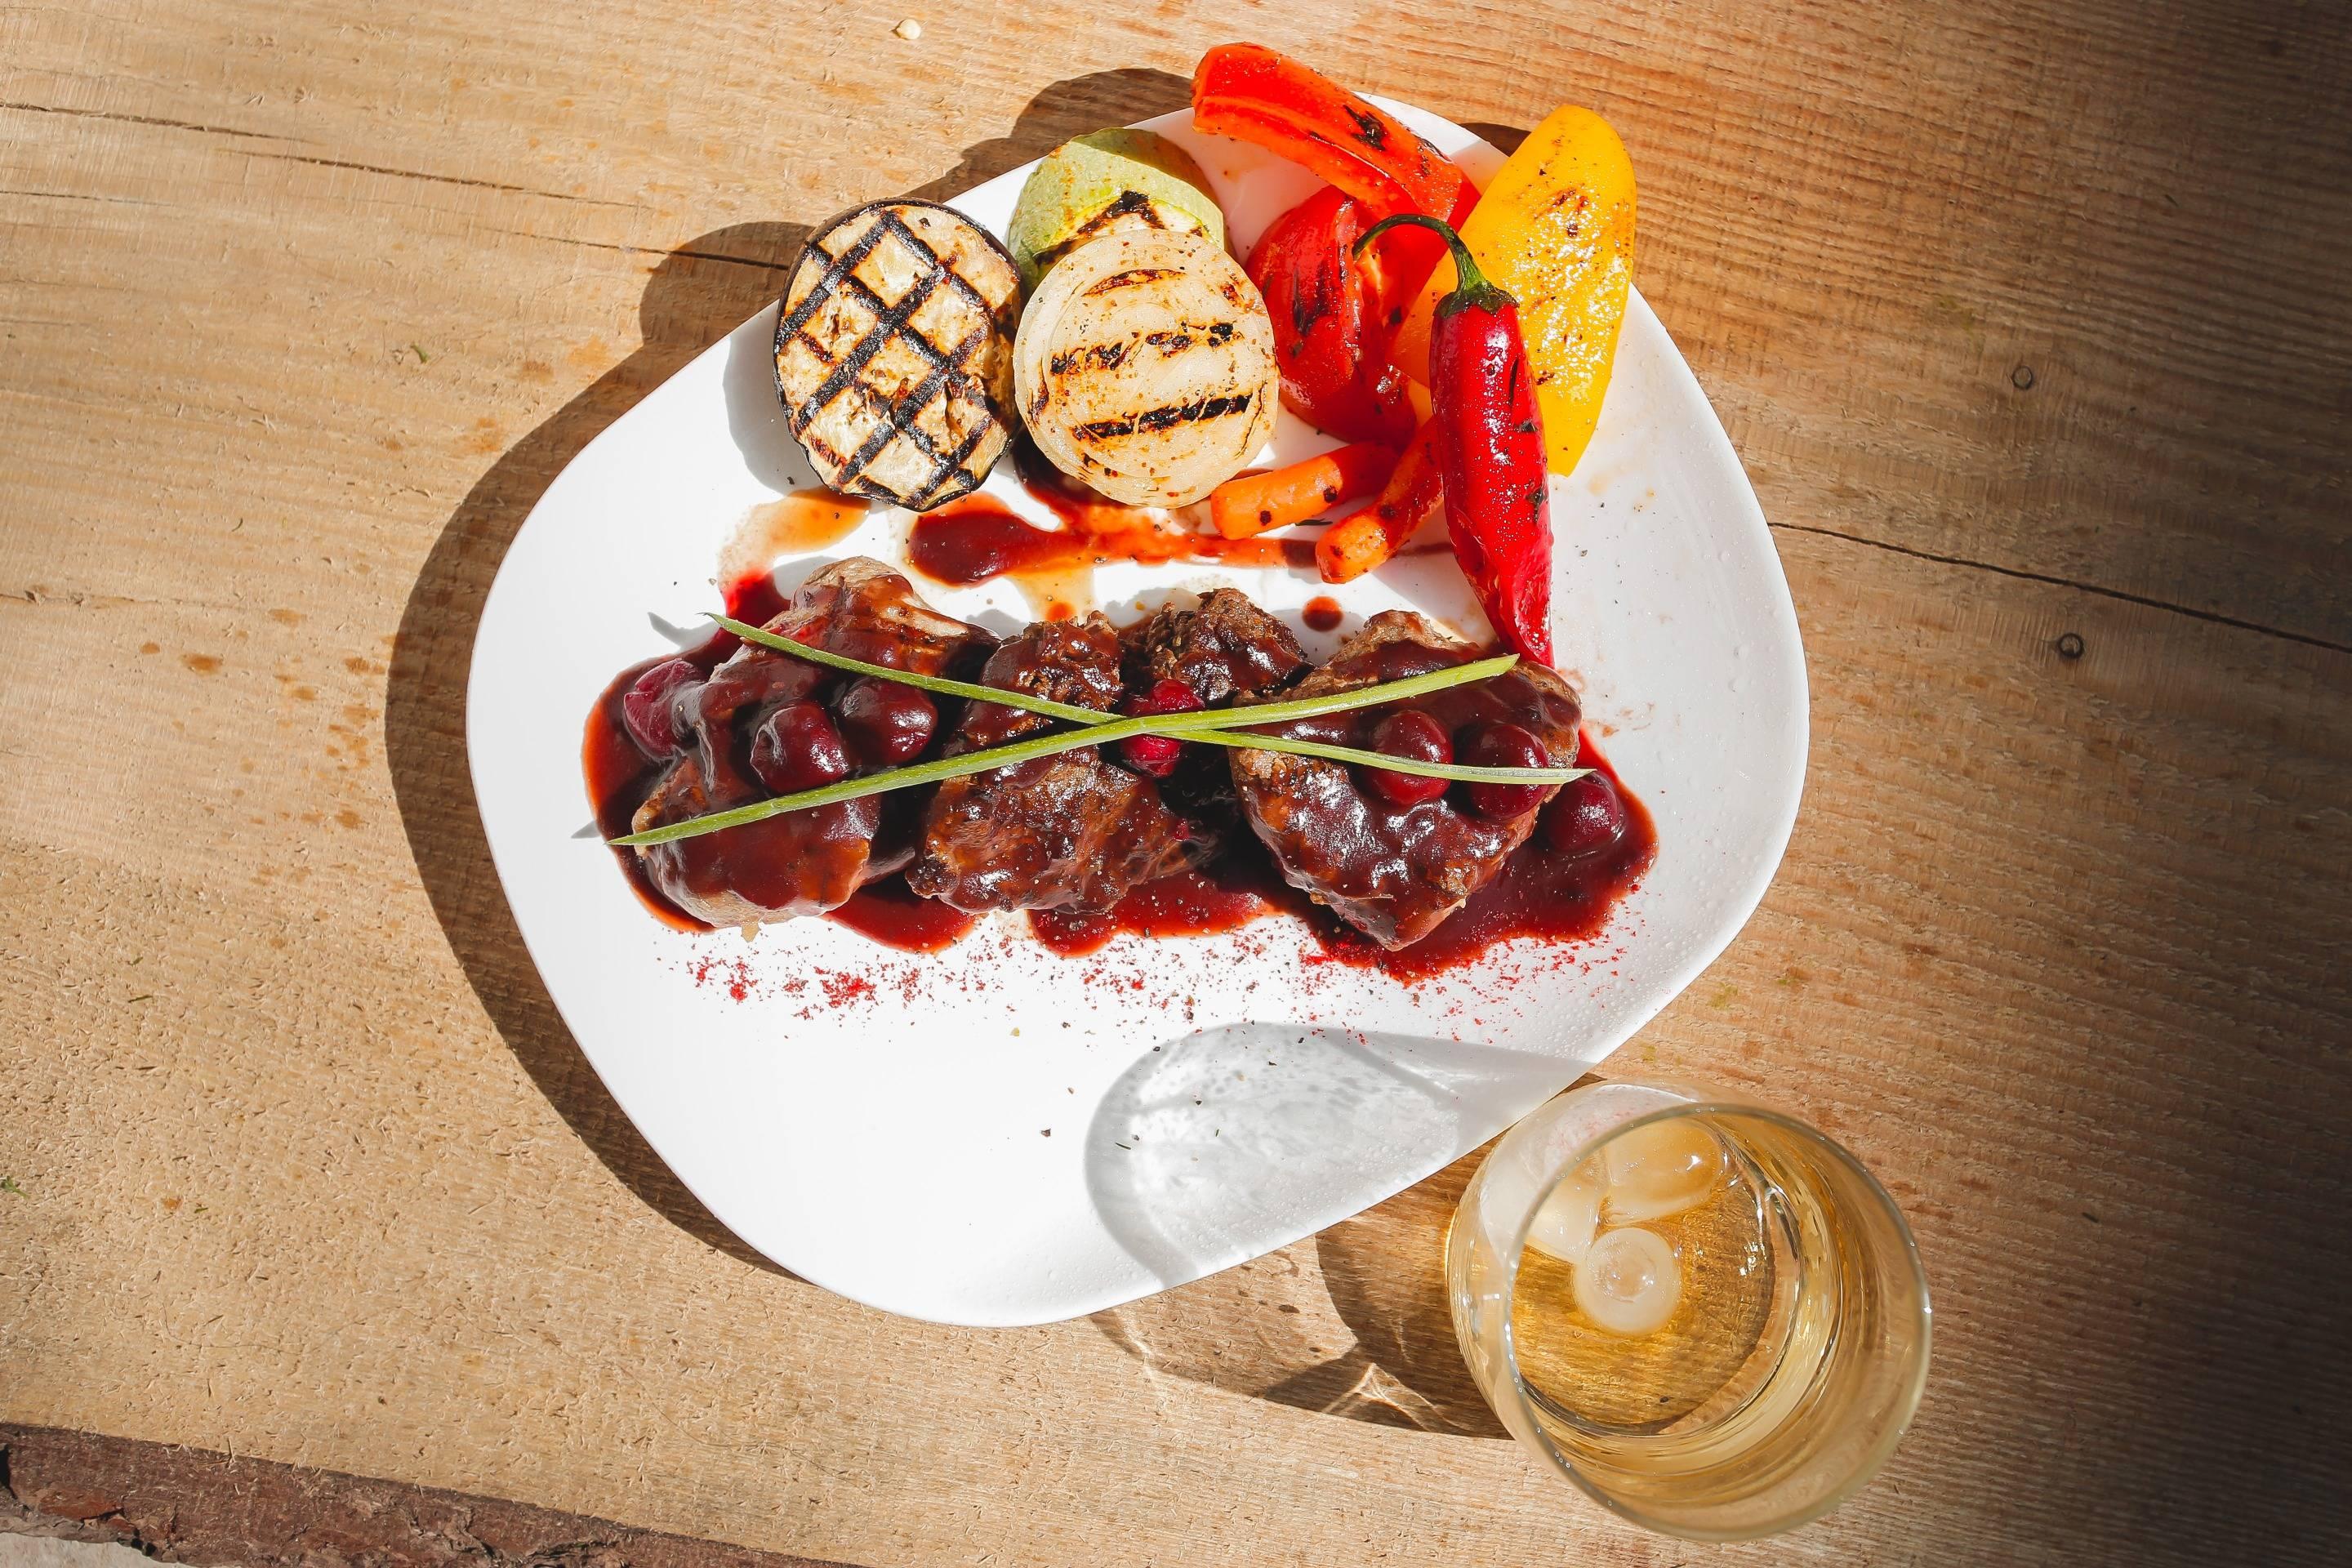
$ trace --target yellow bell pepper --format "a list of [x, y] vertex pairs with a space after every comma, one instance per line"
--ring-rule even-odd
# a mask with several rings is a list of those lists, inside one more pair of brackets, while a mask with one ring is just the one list
[[[1573, 470], [1597, 424], [1628, 299], [1635, 229], [1635, 183], [1631, 163], [1621, 140], [1604, 120], [1586, 109], [1561, 107], [1533, 130], [1485, 190], [1459, 233], [1488, 278], [1517, 298], [1528, 354], [1536, 374], [1549, 470], [1562, 475]], [[1455, 284], [1452, 260], [1442, 261], [1397, 332], [1395, 360], [1422, 386], [1426, 386], [1429, 331], [1433, 306]]]

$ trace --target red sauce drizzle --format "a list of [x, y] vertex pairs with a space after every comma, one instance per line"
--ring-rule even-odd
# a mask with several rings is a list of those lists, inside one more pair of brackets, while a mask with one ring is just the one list
[[1262, 537], [1242, 540], [1195, 532], [1132, 508], [1074, 507], [1063, 514], [1065, 527], [1050, 531], [1029, 522], [991, 496], [967, 497], [919, 517], [910, 531], [908, 558], [922, 575], [952, 585], [968, 585], [1011, 574], [1034, 574], [1118, 561], [1157, 563], [1181, 560], [1247, 565], [1314, 567], [1313, 541]]
[[1234, 930], [1264, 916], [1285, 912], [1306, 916], [1314, 908], [1306, 896], [1285, 883], [1258, 842], [1244, 829], [1211, 867], [1177, 873], [1134, 889], [1109, 912], [1079, 916], [1056, 910], [1029, 910], [1031, 931], [1041, 944], [1064, 956], [1080, 956], [1098, 951], [1123, 932], [1152, 937], [1214, 934]]
[[1377, 969], [1407, 982], [1466, 964], [1497, 943], [1526, 936], [1561, 943], [1590, 940], [1604, 928], [1609, 912], [1654, 860], [1656, 840], [1653, 817], [1623, 784], [1587, 735], [1580, 744], [1579, 763], [1603, 772], [1618, 788], [1628, 813], [1624, 833], [1602, 851], [1569, 859], [1549, 849], [1541, 825], [1491, 882], [1422, 942], [1395, 952], [1385, 950], [1284, 882], [1262, 844], [1244, 828], [1209, 870], [1186, 872], [1139, 887], [1105, 915], [1076, 916], [1055, 911], [1029, 911], [1031, 929], [1043, 946], [1068, 957], [1097, 952], [1120, 934], [1152, 936], [1211, 934], [1230, 931], [1269, 914], [1291, 914], [1307, 923], [1323, 961]]
[[845, 903], [830, 911], [826, 918], [875, 941], [902, 951], [923, 953], [938, 952], [954, 944], [978, 923], [978, 918], [915, 894], [908, 889], [902, 877], [893, 876], [863, 887]]
[[[726, 612], [730, 617], [761, 627], [785, 609], [785, 600], [769, 570], [762, 569], [746, 575], [729, 586], [725, 595]], [[730, 653], [740, 644], [730, 634], [720, 633], [727, 640], [727, 651]]]
[[1343, 619], [1342, 608], [1335, 598], [1326, 595], [1318, 595], [1308, 600], [1302, 609], [1302, 622], [1313, 631], [1327, 633], [1338, 629]]
[[1571, 858], [1550, 850], [1542, 824], [1510, 858], [1497, 876], [1428, 936], [1402, 950], [1390, 952], [1318, 909], [1313, 922], [1316, 937], [1330, 960], [1381, 970], [1402, 980], [1412, 980], [1465, 964], [1499, 942], [1524, 937], [1564, 943], [1591, 940], [1602, 931], [1611, 910], [1655, 860], [1655, 826], [1646, 807], [1629, 791], [1587, 734], [1580, 746], [1579, 765], [1595, 768], [1616, 784], [1627, 812], [1626, 828], [1615, 843], [1601, 851]]
[[[1549, 850], [1541, 825], [1495, 879], [1427, 938], [1392, 952], [1356, 932], [1283, 880], [1261, 842], [1243, 827], [1214, 864], [1138, 887], [1109, 912], [1085, 917], [1033, 910], [1028, 920], [1039, 944], [1066, 957], [1095, 952], [1123, 933], [1150, 937], [1221, 934], [1268, 915], [1287, 914], [1306, 921], [1320, 952], [1315, 960], [1375, 969], [1408, 982], [1465, 964], [1499, 942], [1527, 936], [1560, 943], [1590, 940], [1602, 930], [1610, 911], [1655, 859], [1656, 837], [1651, 814], [1624, 786], [1587, 734], [1578, 759], [1615, 783], [1628, 810], [1625, 832], [1604, 851], [1570, 859]], [[1087, 554], [1125, 533], [1036, 529], [985, 498], [971, 498], [919, 519], [912, 552], [919, 568], [947, 582], [972, 582], [1030, 566], [1114, 558], [1110, 552]], [[709, 671], [740, 647], [735, 636], [716, 630], [700, 644], [625, 669], [602, 693], [584, 727], [583, 766], [599, 831], [607, 838], [625, 834], [666, 766], [648, 760], [625, 730], [620, 700], [643, 673], [669, 658], [686, 658]], [[978, 919], [912, 893], [898, 875], [870, 884], [826, 917], [883, 945], [920, 954], [943, 951], [972, 930]], [[725, 602], [730, 616], [761, 626], [785, 605], [769, 573], [760, 571], [729, 586]], [[644, 874], [635, 853], [614, 851], [631, 887], [657, 918], [683, 931], [711, 930], [666, 899]], [[1235, 545], [1275, 546], [1277, 542], [1182, 534], [1181, 541], [1234, 560]], [[1305, 606], [1307, 623], [1319, 631], [1337, 626], [1337, 602], [1320, 596]], [[1066, 479], [1055, 510], [1066, 520], [1111, 506], [1067, 500]], [[1178, 537], [1155, 520], [1142, 519], [1155, 539]]]

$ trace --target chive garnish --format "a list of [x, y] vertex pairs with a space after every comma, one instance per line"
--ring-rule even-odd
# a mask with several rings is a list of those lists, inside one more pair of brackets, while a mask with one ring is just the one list
[[[1220, 729], [1285, 722], [1418, 696], [1503, 674], [1517, 665], [1517, 657], [1507, 653], [1371, 687], [1263, 704], [1154, 716], [1151, 732], [1171, 734], [1180, 730]], [[713, 615], [709, 619], [744, 641], [845, 671], [898, 682], [936, 693], [990, 702], [1092, 726], [1113, 722], [1118, 716], [1001, 688], [910, 672], [864, 661], [777, 635], [726, 616]]]
[[1594, 770], [1587, 768], [1527, 768], [1435, 763], [1327, 743], [1223, 730], [1188, 731], [1183, 740], [1244, 749], [1258, 749], [1322, 758], [1396, 772], [1462, 782], [1513, 784], [1570, 783]]
[[[1177, 730], [1217, 729], [1279, 723], [1406, 699], [1500, 675], [1516, 667], [1517, 657], [1507, 653], [1375, 686], [1254, 706], [1154, 716], [1151, 732], [1173, 734]], [[744, 641], [850, 672], [903, 683], [936, 693], [990, 702], [1088, 725], [1114, 722], [1116, 715], [990, 686], [919, 674], [864, 661], [791, 639], [719, 614], [709, 618]]]
[[1244, 707], [1125, 718], [1005, 689], [895, 669], [812, 647], [722, 616], [711, 619], [743, 640], [835, 668], [976, 700], [989, 701], [1079, 723], [1083, 728], [885, 771], [609, 839], [613, 847], [650, 847], [753, 823], [773, 816], [1009, 766], [1034, 759], [1146, 734], [1316, 757], [1453, 781], [1539, 784], [1569, 782], [1591, 770], [1570, 768], [1521, 768], [1432, 763], [1353, 748], [1257, 733], [1255, 728], [1398, 700], [1503, 674], [1517, 664], [1517, 656], [1503, 655], [1350, 690]]
[[895, 681], [938, 694], [987, 701], [1082, 723], [1100, 723], [1115, 716], [1023, 693], [949, 679], [919, 674], [864, 661], [788, 638], [722, 615], [712, 615], [710, 619], [742, 640], [845, 671]]
[[1044, 736], [956, 756], [908, 765], [660, 826], [606, 841], [616, 847], [651, 846], [756, 822], [782, 813], [816, 807], [986, 771], [1087, 746], [1108, 744], [1130, 736], [1150, 732], [1161, 717], [1118, 719], [1100, 725]]

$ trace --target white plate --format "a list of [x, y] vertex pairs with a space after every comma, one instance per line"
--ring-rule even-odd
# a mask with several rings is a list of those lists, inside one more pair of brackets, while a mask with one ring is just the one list
[[[1266, 920], [1219, 938], [1121, 941], [1089, 959], [1060, 959], [1030, 943], [1014, 919], [983, 925], [949, 953], [917, 959], [815, 919], [742, 935], [677, 933], [646, 913], [601, 844], [577, 836], [589, 813], [579, 764], [583, 721], [608, 679], [718, 605], [717, 560], [751, 507], [814, 483], [772, 389], [772, 306], [710, 348], [592, 442], [548, 489], [511, 546], [483, 610], [469, 686], [468, 747], [483, 823], [523, 938], [578, 1044], [641, 1132], [701, 1201], [750, 1245], [804, 1279], [887, 1310], [965, 1324], [1024, 1324], [1081, 1315], [1234, 1265], [1357, 1213], [1475, 1147], [1606, 1057], [1720, 952], [1759, 901], [1782, 853], [1800, 796], [1807, 743], [1807, 689], [1797, 621], [1764, 519], [1717, 417], [1659, 321], [1635, 296], [1597, 437], [1574, 475], [1553, 481], [1556, 646], [1613, 764], [1656, 816], [1658, 860], [1597, 942], [1577, 949], [1516, 943], [1468, 969], [1409, 986], [1378, 973], [1319, 962], [1296, 922]], [[1241, 251], [1316, 182], [1246, 144], [1193, 135], [1182, 111], [1145, 123], [1192, 150], [1211, 176]], [[1478, 634], [1485, 628], [1450, 557], [1426, 556], [1338, 592], [1349, 618], [1408, 603]], [[1170, 567], [1102, 569], [1107, 607], [1227, 580], [1281, 613], [1326, 590], [1307, 574]], [[1484, 183], [1501, 155], [1461, 128], [1403, 105], [1389, 106]], [[1019, 594], [1002, 584], [925, 594], [944, 610], [1004, 626], [1028, 617]], [[953, 204], [1002, 235], [1026, 167], [979, 186]], [[879, 514], [824, 554], [901, 557], [905, 514]], [[1328, 444], [1286, 416], [1273, 454], [1283, 460]], [[1039, 518], [1003, 473], [990, 488]]]

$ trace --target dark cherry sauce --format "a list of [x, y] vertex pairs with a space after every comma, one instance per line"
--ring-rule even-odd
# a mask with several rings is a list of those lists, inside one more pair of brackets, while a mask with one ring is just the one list
[[[626, 732], [620, 700], [647, 670], [674, 658], [685, 658], [707, 674], [742, 645], [733, 634], [714, 628], [701, 642], [661, 658], [646, 660], [621, 672], [600, 696], [586, 722], [583, 751], [583, 773], [600, 834], [606, 839], [631, 833], [634, 816], [660, 781], [666, 765], [650, 760]], [[782, 612], [784, 601], [764, 569], [729, 585], [723, 599], [729, 616], [757, 626]], [[635, 852], [624, 848], [614, 852], [634, 891], [661, 921], [677, 930], [705, 931], [710, 926], [677, 907], [654, 886]]]
[[1114, 501], [1055, 468], [1023, 437], [1013, 454], [1024, 493], [1052, 513], [1061, 526], [1052, 530], [1033, 525], [991, 496], [973, 495], [918, 517], [909, 536], [908, 557], [918, 571], [938, 582], [964, 586], [1007, 575], [1041, 574], [1117, 561], [1158, 563], [1179, 560], [1314, 568], [1312, 540], [1261, 538], [1236, 541], [1194, 531], [1163, 514]]
[[971, 585], [1002, 576], [1044, 574], [1117, 561], [1159, 563], [1175, 561], [1217, 562], [1251, 566], [1314, 566], [1312, 540], [1260, 538], [1230, 540], [1171, 525], [1137, 510], [1106, 505], [1058, 507], [1065, 526], [1055, 531], [1030, 523], [992, 497], [981, 495], [957, 500], [918, 518], [909, 535], [908, 560], [922, 575], [952, 585]]
[[[764, 569], [745, 576], [730, 585], [725, 594], [726, 610], [730, 617], [756, 626], [763, 626], [785, 609], [785, 600], [770, 572]], [[717, 634], [725, 639], [725, 653], [731, 653], [740, 644], [731, 634]]]
[[1122, 933], [1154, 937], [1215, 934], [1234, 930], [1264, 916], [1285, 912], [1308, 918], [1314, 907], [1305, 895], [1284, 882], [1263, 847], [1244, 831], [1210, 867], [1180, 872], [1132, 889], [1110, 912], [1078, 916], [1057, 910], [1033, 910], [1027, 915], [1033, 934], [1041, 944], [1063, 956], [1081, 956], [1098, 951]]
[[1343, 611], [1338, 601], [1328, 595], [1318, 595], [1309, 599], [1302, 608], [1301, 619], [1307, 627], [1317, 632], [1327, 633], [1337, 629], [1342, 622]]
[[1541, 825], [1496, 878], [1429, 935], [1403, 950], [1389, 952], [1318, 909], [1311, 924], [1325, 955], [1335, 962], [1374, 968], [1408, 982], [1466, 963], [1501, 942], [1525, 937], [1562, 943], [1587, 941], [1600, 934], [1612, 908], [1654, 863], [1657, 847], [1654, 826], [1648, 810], [1629, 792], [1587, 734], [1580, 746], [1579, 765], [1594, 768], [1616, 784], [1626, 811], [1625, 829], [1612, 845], [1589, 855], [1569, 858], [1550, 849]]
[[1282, 879], [1261, 843], [1244, 831], [1208, 870], [1182, 872], [1137, 889], [1109, 912], [1087, 917], [1033, 910], [1029, 924], [1041, 945], [1067, 957], [1097, 952], [1119, 935], [1165, 936], [1220, 933], [1275, 913], [1305, 921], [1319, 948], [1318, 960], [1379, 970], [1409, 982], [1466, 963], [1499, 942], [1523, 937], [1562, 942], [1590, 940], [1603, 929], [1610, 910], [1654, 862], [1657, 841], [1649, 812], [1629, 793], [1588, 736], [1581, 743], [1579, 762], [1609, 776], [1626, 805], [1626, 829], [1613, 845], [1588, 856], [1566, 858], [1549, 849], [1540, 826], [1493, 880], [1427, 938], [1392, 952], [1346, 925]]
[[[1586, 736], [1579, 760], [1610, 777], [1626, 805], [1626, 828], [1615, 843], [1596, 853], [1569, 858], [1550, 850], [1541, 825], [1496, 878], [1429, 936], [1403, 951], [1389, 952], [1347, 926], [1283, 880], [1263, 846], [1245, 829], [1237, 832], [1214, 864], [1138, 887], [1108, 913], [1079, 917], [1051, 910], [1030, 910], [1029, 924], [1039, 944], [1065, 957], [1094, 953], [1122, 934], [1155, 937], [1221, 933], [1270, 915], [1290, 915], [1307, 923], [1318, 950], [1312, 960], [1377, 969], [1408, 982], [1466, 963], [1499, 942], [1526, 936], [1561, 943], [1590, 940], [1655, 858], [1654, 820]], [[1127, 537], [1076, 524], [1061, 534], [1034, 528], [985, 498], [971, 498], [918, 520], [913, 553], [919, 569], [945, 582], [971, 582], [1036, 566], [1115, 558], [1103, 542]], [[599, 831], [607, 838], [629, 833], [635, 814], [660, 781], [666, 764], [649, 760], [626, 733], [620, 700], [642, 674], [669, 658], [685, 658], [708, 672], [741, 646], [733, 635], [716, 630], [703, 643], [624, 669], [601, 694], [585, 727], [582, 763]], [[978, 919], [915, 894], [894, 874], [864, 888], [826, 917], [885, 946], [920, 954], [948, 949], [978, 924]], [[785, 607], [771, 576], [763, 570], [730, 585], [725, 596], [730, 616], [762, 625]], [[629, 884], [656, 916], [677, 930], [710, 930], [654, 888], [633, 850], [614, 852]], [[1072, 500], [1065, 479], [1050, 503], [1065, 520], [1107, 509], [1143, 516], [1099, 500]], [[1234, 545], [1284, 548], [1265, 539], [1234, 542], [1187, 534], [1183, 539], [1234, 560]], [[1322, 631], [1318, 606], [1335, 603], [1318, 599], [1307, 605], [1307, 624]], [[1158, 538], [1167, 531], [1145, 519]], [[1048, 489], [1032, 479], [1031, 494]]]
[[[623, 721], [621, 699], [644, 673], [673, 657], [686, 657], [706, 670], [715, 667], [738, 642], [730, 634], [719, 633], [699, 647], [637, 664], [621, 672], [601, 694], [586, 722], [583, 751], [583, 774], [600, 835], [607, 840], [631, 832], [633, 817], [664, 776], [665, 764], [652, 763], [629, 735]], [[675, 929], [691, 931], [709, 931], [709, 925], [679, 909], [653, 885], [635, 852], [623, 847], [613, 852], [632, 889], [655, 915]]]
[[[686, 658], [706, 672], [718, 667], [741, 645], [732, 634], [716, 630], [700, 644], [625, 669], [602, 693], [586, 723], [583, 754], [583, 773], [600, 833], [607, 839], [631, 832], [635, 813], [658, 784], [667, 763], [650, 761], [626, 732], [620, 700], [644, 673], [670, 658]], [[935, 952], [951, 945], [977, 924], [977, 919], [913, 894], [895, 874], [865, 887], [826, 917], [882, 944], [914, 952]], [[724, 596], [729, 616], [753, 625], [763, 625], [783, 610], [784, 601], [769, 573], [761, 571], [730, 585]], [[703, 931], [713, 928], [677, 907], [654, 886], [634, 850], [614, 851], [629, 885], [656, 918], [678, 931]]]
[[912, 892], [900, 876], [895, 875], [866, 885], [825, 917], [874, 941], [902, 951], [925, 953], [940, 952], [954, 944], [978, 923], [978, 918]]

